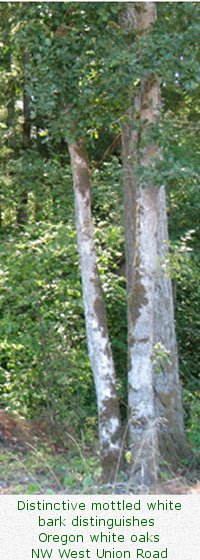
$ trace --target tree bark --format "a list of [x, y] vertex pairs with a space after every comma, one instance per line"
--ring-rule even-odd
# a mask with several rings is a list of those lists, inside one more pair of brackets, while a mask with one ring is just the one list
[[111, 348], [109, 340], [104, 300], [102, 288], [98, 270], [93, 234], [91, 210], [91, 189], [86, 148], [84, 141], [81, 138], [77, 143], [69, 144], [69, 149], [72, 167], [76, 215], [76, 223], [82, 282], [83, 298], [89, 356], [93, 373], [97, 399], [99, 426], [100, 450], [101, 461], [104, 479], [112, 479], [117, 465], [121, 447], [119, 406], [116, 391], [116, 383], [115, 372]]
[[[31, 143], [31, 134], [30, 111], [30, 99], [26, 92], [26, 76], [24, 79], [23, 103], [23, 126], [22, 135], [23, 133], [22, 143], [24, 151], [29, 150]], [[19, 196], [20, 200], [17, 209], [17, 224], [20, 226], [24, 226], [27, 221], [27, 212], [28, 194], [26, 189], [23, 189]], [[24, 73], [26, 73], [26, 68], [29, 63], [30, 59], [30, 53], [27, 51], [25, 51], [23, 59], [24, 65]]]
[[[149, 485], [156, 482], [159, 470], [159, 463], [163, 458], [169, 460], [174, 459], [174, 451], [179, 445], [185, 448], [183, 424], [183, 414], [178, 369], [176, 338], [175, 334], [171, 282], [165, 267], [168, 245], [167, 219], [165, 193], [164, 187], [157, 188], [151, 181], [149, 172], [158, 154], [156, 145], [148, 140], [149, 125], [155, 125], [160, 113], [160, 89], [156, 76], [149, 72], [141, 82], [136, 91], [134, 105], [128, 112], [122, 130], [123, 163], [125, 215], [128, 311], [128, 352], [129, 410], [130, 442], [132, 454], [132, 476], [135, 481]], [[127, 28], [136, 30], [139, 35], [149, 32], [156, 19], [156, 3], [152, 2], [128, 3], [123, 15], [122, 24]], [[139, 163], [142, 173], [139, 181], [135, 168]]]
[[[158, 243], [158, 265], [156, 279], [155, 312], [155, 336], [154, 359], [154, 386], [156, 413], [157, 419], [165, 419], [158, 426], [159, 451], [161, 458], [170, 463], [175, 469], [182, 459], [191, 453], [185, 438], [183, 417], [182, 394], [179, 376], [178, 356], [174, 316], [174, 301], [172, 284], [168, 267], [168, 224], [166, 198], [164, 185], [159, 189], [158, 196], [158, 229], [157, 233]], [[160, 358], [155, 356], [160, 353]]]

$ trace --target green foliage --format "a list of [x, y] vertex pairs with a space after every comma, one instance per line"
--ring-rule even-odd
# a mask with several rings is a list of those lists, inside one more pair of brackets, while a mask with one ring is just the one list
[[198, 458], [200, 458], [200, 432], [199, 428], [200, 420], [200, 394], [199, 390], [195, 390], [195, 386], [188, 382], [188, 389], [185, 389], [184, 394], [184, 398], [186, 414], [186, 421], [187, 431], [188, 437], [192, 447], [193, 451], [198, 454]]
[[[35, 416], [40, 410], [40, 415], [46, 415], [52, 423], [67, 420], [68, 425], [73, 421], [73, 425], [79, 429], [88, 416], [92, 418], [96, 412], [93, 383], [87, 350], [81, 286], [76, 245], [76, 238], [73, 220], [73, 207], [68, 204], [71, 199], [71, 192], [65, 196], [68, 215], [67, 223], [33, 222], [22, 232], [14, 232], [4, 238], [1, 247], [1, 303], [2, 315], [0, 324], [1, 344], [1, 401], [3, 406], [10, 410], [18, 409], [22, 414]], [[117, 222], [117, 208], [119, 196], [117, 179], [119, 172], [119, 164], [115, 160], [104, 169], [99, 192], [96, 185], [94, 192], [94, 211], [96, 218], [96, 235], [100, 267], [106, 298], [109, 322], [119, 381], [119, 388], [124, 387], [126, 356], [126, 324], [124, 280], [117, 275], [118, 268], [123, 256], [122, 227]], [[45, 174], [52, 182], [59, 177], [57, 162], [54, 167], [53, 161], [45, 166]], [[63, 207], [57, 206], [58, 217], [62, 220]], [[63, 183], [69, 175], [66, 167], [63, 174]], [[108, 209], [106, 192], [110, 194], [110, 205]], [[62, 205], [62, 197], [58, 191], [58, 202]], [[60, 177], [62, 191], [63, 184]]]
[[[194, 378], [198, 384], [199, 368], [199, 356], [198, 352], [199, 344], [199, 308], [200, 302], [199, 279], [199, 222], [198, 218], [199, 200], [199, 186], [196, 182], [190, 184], [184, 183], [180, 184], [179, 197], [177, 190], [173, 189], [170, 194], [171, 204], [170, 227], [173, 240], [169, 265], [169, 272], [172, 277], [174, 288], [175, 305], [179, 346], [180, 370], [186, 384], [191, 382]], [[178, 223], [176, 216], [179, 216]]]
[[154, 345], [153, 361], [155, 373], [159, 374], [163, 369], [165, 367], [169, 364], [171, 363], [170, 354], [169, 352], [164, 345], [160, 342]]
[[178, 340], [180, 373], [183, 381], [183, 391], [185, 411], [185, 417], [187, 432], [192, 446], [196, 451], [200, 451], [199, 426], [199, 338], [200, 328], [199, 313], [200, 301], [199, 278], [199, 241], [200, 237], [199, 222], [199, 184], [196, 178], [191, 177], [190, 180], [181, 180], [178, 187], [176, 181], [172, 181], [169, 194], [170, 212], [169, 220], [172, 243], [169, 264], [169, 274], [171, 275], [173, 284], [177, 335]]
[[[77, 255], [75, 247], [75, 233], [72, 225], [44, 226], [41, 222], [27, 228], [25, 234], [9, 238], [2, 248], [1, 256], [4, 267], [2, 276], [1, 307], [4, 313], [1, 323], [1, 347], [2, 353], [1, 366], [3, 386], [2, 404], [21, 408], [25, 414], [31, 410], [36, 413], [38, 406], [47, 408], [53, 417], [58, 413], [65, 416], [68, 402], [72, 410], [81, 379], [87, 392], [87, 383], [91, 384], [91, 375], [87, 357], [81, 294], [80, 278], [77, 272]], [[86, 394], [82, 401], [79, 397], [80, 416]], [[63, 401], [63, 394], [67, 399]]]

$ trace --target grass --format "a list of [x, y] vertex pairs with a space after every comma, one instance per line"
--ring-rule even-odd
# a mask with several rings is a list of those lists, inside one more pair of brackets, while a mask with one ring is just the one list
[[[124, 439], [113, 483], [109, 484], [101, 484], [101, 469], [98, 451], [98, 440], [94, 432], [83, 438], [82, 434], [78, 439], [73, 432], [69, 433], [66, 428], [53, 435], [49, 428], [45, 431], [40, 423], [36, 433], [32, 424], [18, 418], [19, 423], [16, 427], [16, 418], [3, 412], [0, 425], [0, 429], [6, 430], [4, 439], [0, 440], [0, 494], [50, 494], [54, 493], [69, 494], [125, 494], [150, 493], [152, 489], [134, 486], [130, 476], [132, 459], [129, 451], [124, 452], [128, 426], [125, 428]], [[195, 451], [193, 460], [180, 465], [178, 472], [172, 472], [170, 465], [163, 461], [158, 485], [154, 489], [154, 493], [158, 493], [161, 488], [172, 494], [174, 488], [194, 485], [199, 477], [197, 464], [199, 455], [197, 451], [199, 447], [199, 429], [196, 421], [190, 426], [191, 446]], [[125, 459], [126, 469], [120, 472], [120, 463]]]
[[71, 450], [60, 453], [52, 453], [52, 449], [47, 445], [43, 445], [39, 449], [35, 448], [31, 445], [26, 452], [17, 450], [2, 450], [0, 453], [0, 494], [120, 494], [181, 493], [187, 493], [189, 486], [196, 484], [198, 473], [194, 473], [187, 477], [188, 467], [177, 473], [173, 473], [167, 463], [162, 467], [160, 481], [157, 487], [153, 489], [136, 487], [130, 487], [130, 483], [128, 479], [128, 473], [119, 473], [113, 484], [101, 484], [101, 471], [98, 455], [94, 448], [92, 452], [86, 448], [81, 450], [81, 454], [77, 452], [77, 447]]
[[52, 453], [52, 449], [47, 446], [40, 447], [39, 449], [35, 448], [31, 445], [28, 452], [2, 450], [0, 454], [0, 485], [3, 494], [6, 487], [11, 490], [7, 493], [27, 493], [31, 494], [40, 493], [84, 493], [91, 485], [95, 485], [100, 474], [100, 469], [98, 456], [89, 456], [85, 450], [86, 455], [78, 454], [75, 450], [67, 451], [60, 453]]

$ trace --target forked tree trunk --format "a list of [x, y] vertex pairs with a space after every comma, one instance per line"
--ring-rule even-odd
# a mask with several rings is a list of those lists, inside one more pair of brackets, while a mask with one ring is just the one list
[[83, 139], [76, 143], [69, 145], [69, 149], [72, 165], [76, 215], [76, 223], [82, 282], [83, 297], [89, 356], [93, 373], [97, 397], [101, 461], [103, 470], [103, 475], [105, 479], [111, 479], [114, 475], [119, 456], [121, 443], [120, 436], [120, 419], [118, 401], [116, 391], [116, 385], [115, 372], [111, 348], [109, 340], [103, 293], [98, 270], [93, 234], [92, 218], [91, 213], [91, 189], [86, 148]]
[[[146, 173], [151, 167], [157, 154], [157, 147], [148, 140], [148, 128], [151, 123], [155, 125], [160, 112], [160, 88], [155, 76], [149, 73], [141, 83], [135, 94], [134, 107], [129, 110], [126, 116], [126, 121], [122, 128], [123, 161], [124, 173], [127, 280], [128, 307], [129, 393], [129, 410], [130, 440], [133, 460], [132, 475], [135, 481], [149, 485], [156, 482], [161, 458], [174, 459], [174, 451], [177, 446], [185, 447], [183, 425], [183, 413], [177, 363], [177, 351], [174, 324], [172, 290], [168, 271], [164, 270], [168, 248], [167, 217], [164, 187], [156, 188]], [[135, 30], [140, 34], [149, 32], [156, 19], [156, 4], [152, 2], [129, 3], [124, 11], [122, 24]], [[138, 162], [143, 170], [143, 181], [139, 181], [135, 170]], [[137, 114], [137, 125], [134, 129], [136, 120]]]

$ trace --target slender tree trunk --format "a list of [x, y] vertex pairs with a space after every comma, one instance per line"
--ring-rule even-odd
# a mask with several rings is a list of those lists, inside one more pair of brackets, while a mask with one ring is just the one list
[[83, 297], [89, 356], [94, 377], [97, 399], [99, 422], [99, 429], [101, 460], [104, 478], [108, 479], [113, 477], [119, 457], [121, 441], [120, 436], [120, 419], [118, 401], [116, 391], [116, 383], [114, 366], [108, 333], [105, 307], [101, 283], [98, 271], [93, 234], [91, 210], [91, 191], [86, 148], [82, 139], [75, 144], [69, 144], [69, 150], [72, 164], [76, 214], [76, 222], [82, 281]]
[[[6, 46], [6, 53], [4, 56], [4, 66], [7, 76], [7, 85], [5, 94], [7, 101], [6, 107], [7, 109], [7, 114], [6, 123], [8, 131], [7, 138], [7, 146], [14, 150], [16, 146], [15, 115], [15, 93], [16, 87], [15, 80], [12, 74], [12, 52], [11, 31], [10, 8], [11, 7], [7, 6], [5, 16], [5, 26], [3, 34], [3, 41]], [[3, 227], [3, 206], [0, 210], [0, 231]]]
[[10, 37], [8, 33], [8, 53], [7, 57], [8, 73], [10, 74], [8, 82], [8, 92], [7, 115], [8, 138], [7, 144], [8, 143], [9, 148], [14, 148], [16, 147], [16, 136], [15, 125], [16, 127], [15, 118], [15, 106], [16, 88], [15, 81], [12, 75], [12, 48], [10, 44]]
[[[31, 135], [30, 112], [30, 99], [26, 92], [26, 79], [24, 80], [23, 103], [23, 137], [22, 142], [24, 151], [29, 150], [31, 143]], [[27, 190], [24, 188], [20, 194], [20, 198], [19, 203], [17, 209], [17, 224], [20, 226], [24, 226], [27, 221], [27, 209], [28, 197]], [[24, 71], [26, 74], [26, 68], [29, 63], [30, 57], [30, 53], [27, 51], [25, 51], [24, 56]]]
[[[176, 341], [174, 325], [172, 290], [169, 276], [164, 268], [168, 249], [167, 243], [168, 239], [165, 193], [164, 187], [156, 188], [149, 177], [149, 172], [157, 154], [157, 148], [148, 138], [149, 125], [155, 125], [160, 112], [160, 88], [155, 76], [149, 73], [137, 88], [134, 105], [128, 112], [126, 122], [122, 127], [123, 163], [124, 173], [125, 209], [128, 311], [129, 393], [129, 413], [130, 439], [133, 459], [132, 476], [138, 482], [148, 485], [156, 482], [160, 459], [173, 457], [174, 450], [184, 438], [183, 425], [183, 414], [178, 374]], [[143, 2], [141, 3], [129, 3], [124, 11], [122, 24], [135, 30], [140, 34], [149, 32], [156, 19], [156, 2]], [[138, 163], [143, 171], [140, 182], [135, 170]], [[137, 117], [137, 127], [133, 127]]]

